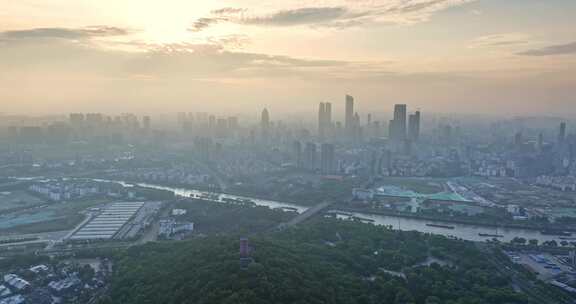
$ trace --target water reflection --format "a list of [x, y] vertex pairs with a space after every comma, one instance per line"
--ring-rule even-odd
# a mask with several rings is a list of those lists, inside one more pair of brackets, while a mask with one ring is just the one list
[[[501, 235], [497, 239], [500, 241], [508, 242], [517, 237], [524, 238], [528, 240], [535, 239], [541, 242], [554, 240], [561, 243], [561, 236], [545, 235], [536, 230], [532, 230], [513, 228], [500, 228], [445, 222], [393, 216], [387, 216], [356, 212], [344, 212], [336, 210], [331, 211], [340, 213], [339, 218], [355, 220], [363, 220], [378, 225], [382, 225], [391, 226], [393, 229], [407, 231], [415, 231], [443, 235], [473, 241], [484, 241], [492, 239], [493, 237], [480, 235]], [[89, 179], [98, 182], [106, 182], [117, 183], [125, 187], [132, 187], [137, 186], [152, 189], [171, 191], [176, 195], [182, 197], [200, 197], [203, 199], [223, 203], [227, 200], [249, 201], [259, 206], [266, 206], [270, 208], [288, 208], [299, 213], [306, 211], [308, 207], [295, 204], [229, 194], [215, 193], [178, 187], [172, 187], [146, 183], [131, 183], [124, 181], [100, 179]], [[453, 229], [444, 228], [440, 226], [451, 226]], [[40, 177], [35, 179], [44, 179]], [[436, 226], [429, 226], [431, 224]]]

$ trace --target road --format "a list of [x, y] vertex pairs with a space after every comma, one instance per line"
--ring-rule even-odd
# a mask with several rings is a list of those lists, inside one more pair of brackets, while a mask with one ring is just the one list
[[[70, 232], [68, 231], [56, 231], [54, 232], [37, 233], [31, 234], [7, 234], [0, 237], [0, 241], [4, 240], [23, 239], [35, 238], [39, 240], [51, 241], [55, 241], [58, 240]], [[18, 243], [13, 243], [16, 244]]]
[[69, 231], [57, 231], [55, 232], [51, 232], [31, 234], [18, 234], [2, 236], [0, 240], [8, 240], [27, 239], [31, 239], [27, 241], [10, 243], [0, 244], [0, 248], [5, 247], [13, 247], [25, 245], [44, 244], [48, 244], [47, 247], [51, 247], [54, 243], [69, 233]]
[[511, 279], [513, 285], [522, 292], [539, 303], [556, 304], [568, 304], [573, 302], [555, 300], [549, 297], [541, 292], [540, 293], [539, 287], [524, 274], [514, 269], [510, 264], [505, 261], [491, 257], [493, 254], [487, 244], [477, 243], [477, 247], [482, 251], [486, 253], [486, 258], [494, 265], [496, 270], [502, 275]]

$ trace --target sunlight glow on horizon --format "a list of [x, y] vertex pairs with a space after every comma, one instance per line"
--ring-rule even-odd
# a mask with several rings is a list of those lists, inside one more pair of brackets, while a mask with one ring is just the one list
[[348, 92], [360, 92], [368, 104], [377, 108], [382, 101], [405, 100], [417, 104], [460, 111], [497, 111], [501, 107], [529, 112], [558, 110], [557, 105], [574, 103], [576, 83], [570, 75], [576, 72], [576, 37], [567, 28], [576, 24], [568, 12], [576, 8], [576, 3], [563, 0], [553, 3], [536, 0], [512, 0], [505, 3], [493, 0], [378, 0], [357, 2], [348, 0], [300, 1], [276, 0], [263, 3], [258, 1], [112, 0], [26, 0], [4, 4], [0, 17], [0, 68], [0, 103], [13, 110], [25, 110], [32, 104], [45, 104], [47, 109], [66, 104], [107, 108], [115, 105], [115, 98], [152, 108], [186, 105], [189, 99], [198, 106], [219, 106], [239, 102], [248, 105], [267, 103], [273, 95], [280, 106], [304, 108], [309, 104]]

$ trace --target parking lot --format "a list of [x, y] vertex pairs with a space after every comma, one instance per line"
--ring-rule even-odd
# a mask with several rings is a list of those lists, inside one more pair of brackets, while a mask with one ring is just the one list
[[508, 252], [507, 254], [513, 262], [523, 265], [538, 275], [538, 278], [545, 281], [550, 281], [559, 274], [566, 272], [573, 272], [573, 268], [563, 263], [560, 258], [548, 253], [526, 253]]

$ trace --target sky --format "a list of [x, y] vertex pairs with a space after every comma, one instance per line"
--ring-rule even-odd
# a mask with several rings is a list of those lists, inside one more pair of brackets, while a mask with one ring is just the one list
[[73, 112], [107, 112], [162, 113], [184, 111], [212, 111], [222, 113], [256, 113], [266, 106], [273, 113], [314, 112], [319, 102], [333, 102], [337, 111], [343, 106], [345, 94], [352, 94], [363, 111], [389, 111], [394, 103], [407, 103], [410, 107], [437, 113], [478, 113], [513, 115], [576, 115], [576, 1], [570, 0], [266, 0], [0, 0], [0, 112], [30, 114]]

